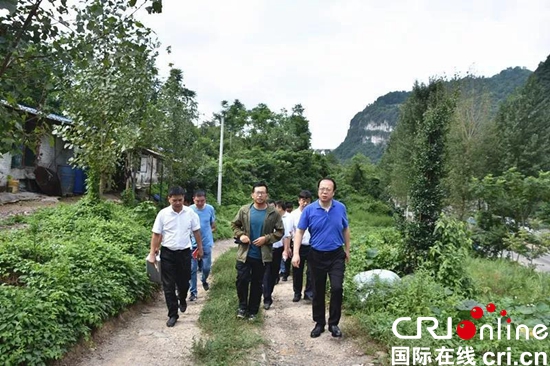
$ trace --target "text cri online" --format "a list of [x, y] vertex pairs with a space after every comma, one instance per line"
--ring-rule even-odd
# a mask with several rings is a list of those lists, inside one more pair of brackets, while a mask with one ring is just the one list
[[476, 360], [476, 354], [472, 346], [458, 347], [458, 349], [447, 348], [444, 346], [433, 350], [428, 347], [392, 347], [391, 364], [394, 366], [408, 366], [412, 365], [425, 366], [429, 365], [446, 366], [456, 365], [473, 366], [481, 365], [492, 366], [544, 366], [548, 365], [547, 352], [524, 352], [520, 354], [518, 358], [512, 355], [512, 350], [509, 346], [506, 351], [496, 352], [484, 352], [478, 356], [482, 356]]

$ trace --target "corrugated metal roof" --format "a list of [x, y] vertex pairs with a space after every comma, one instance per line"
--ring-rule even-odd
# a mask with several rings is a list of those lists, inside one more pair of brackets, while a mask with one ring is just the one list
[[8, 106], [31, 114], [38, 115], [42, 116], [48, 119], [68, 124], [72, 124], [74, 122], [68, 118], [54, 114], [50, 114], [46, 115], [40, 111], [34, 108], [28, 107], [17, 103], [17, 107], [14, 107], [5, 100], [1, 99], [0, 98], [0, 103], [6, 106]]
[[150, 154], [159, 158], [165, 159], [165, 156], [158, 152], [147, 148], [143, 148], [142, 150]]

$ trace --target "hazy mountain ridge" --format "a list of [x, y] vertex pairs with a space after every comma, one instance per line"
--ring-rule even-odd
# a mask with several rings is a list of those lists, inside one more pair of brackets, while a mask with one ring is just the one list
[[[407, 91], [394, 91], [377, 98], [374, 103], [367, 105], [363, 111], [357, 113], [352, 119], [345, 140], [333, 151], [339, 160], [346, 160], [358, 153], [364, 154], [374, 162], [379, 161], [384, 152], [390, 135], [398, 122], [400, 107], [411, 93]], [[519, 87], [525, 84], [532, 71], [519, 67], [506, 69], [491, 77], [479, 77], [467, 76], [462, 79], [471, 78], [480, 90], [485, 90], [489, 93], [491, 100], [491, 110], [495, 113], [502, 102]]]

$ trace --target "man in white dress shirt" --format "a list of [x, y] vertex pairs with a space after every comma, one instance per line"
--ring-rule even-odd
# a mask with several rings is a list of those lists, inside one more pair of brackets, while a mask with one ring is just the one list
[[168, 196], [170, 206], [163, 209], [158, 213], [153, 226], [150, 250], [148, 261], [154, 264], [156, 260], [156, 255], [160, 248], [161, 270], [161, 277], [166, 304], [168, 308], [168, 319], [166, 326], [173, 327], [178, 319], [178, 295], [176, 295], [176, 284], [179, 291], [179, 309], [182, 313], [186, 311], [187, 305], [185, 297], [189, 288], [189, 281], [191, 277], [191, 234], [193, 234], [197, 244], [199, 259], [203, 254], [202, 242], [200, 232], [200, 221], [198, 215], [190, 208], [183, 205], [185, 190], [179, 186], [170, 188]]

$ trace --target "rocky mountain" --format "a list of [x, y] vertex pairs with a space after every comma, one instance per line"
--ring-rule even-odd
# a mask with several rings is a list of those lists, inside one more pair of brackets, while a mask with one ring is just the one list
[[[357, 113], [350, 122], [350, 126], [345, 140], [333, 151], [339, 160], [348, 160], [358, 153], [364, 154], [374, 162], [378, 162], [384, 153], [389, 136], [397, 124], [399, 117], [400, 105], [404, 103], [408, 97], [410, 92], [406, 91], [394, 91], [378, 98], [374, 103], [367, 105], [363, 111]], [[506, 69], [491, 77], [478, 77], [466, 76], [477, 84], [476, 88], [489, 92], [493, 112], [496, 113], [498, 106], [512, 93], [519, 87], [524, 85], [527, 79], [533, 72], [522, 67], [515, 67]], [[451, 83], [461, 82], [458, 80]]]

